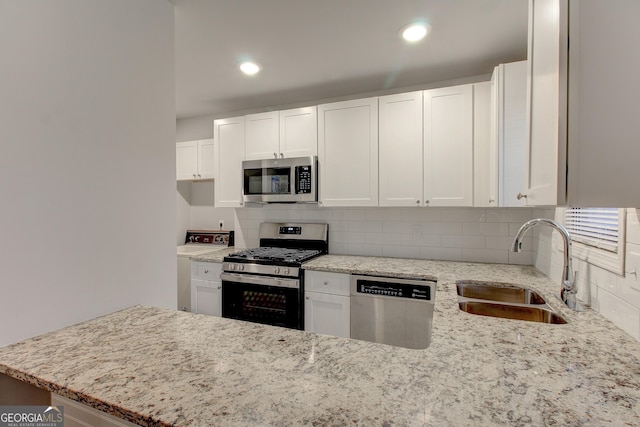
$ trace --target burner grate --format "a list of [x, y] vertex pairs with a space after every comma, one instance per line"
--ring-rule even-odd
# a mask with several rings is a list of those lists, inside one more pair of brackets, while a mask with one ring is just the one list
[[294, 263], [300, 263], [312, 258], [320, 254], [321, 250], [301, 249], [297, 249], [270, 247], [261, 247], [242, 251], [230, 255], [228, 259], [238, 259], [249, 260], [268, 261]]

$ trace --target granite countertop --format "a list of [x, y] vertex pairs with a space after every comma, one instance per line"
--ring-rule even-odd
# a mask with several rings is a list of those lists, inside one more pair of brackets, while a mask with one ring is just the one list
[[191, 261], [206, 262], [215, 262], [222, 263], [224, 257], [235, 252], [239, 251], [239, 249], [232, 247], [225, 247], [227, 248], [216, 250], [218, 251], [203, 253], [205, 254], [200, 254], [190, 257]]
[[[640, 424], [640, 343], [593, 311], [574, 313], [554, 301], [560, 286], [531, 267], [327, 255], [307, 263], [304, 268], [323, 271], [366, 273], [407, 277], [438, 276], [431, 344], [426, 350], [414, 350], [183, 312], [137, 306], [0, 349], [0, 372], [143, 425], [237, 426], [274, 425], [345, 426], [481, 426], [510, 425], [615, 426]], [[491, 280], [524, 284], [541, 292], [570, 322], [565, 325], [552, 325], [471, 315], [458, 310], [454, 283], [456, 279]]]

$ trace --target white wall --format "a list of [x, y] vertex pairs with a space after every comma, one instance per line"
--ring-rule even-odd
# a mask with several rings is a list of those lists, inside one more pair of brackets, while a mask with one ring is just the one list
[[174, 243], [176, 216], [174, 192], [175, 176], [174, 28], [173, 6], [164, 0], [0, 0], [0, 193], [1, 207], [0, 276], [0, 346], [139, 303], [164, 307], [176, 307], [176, 268]]
[[236, 247], [253, 247], [259, 245], [258, 232], [259, 224], [264, 221], [325, 222], [329, 224], [330, 253], [339, 254], [378, 256], [477, 262], [521, 264], [531, 265], [533, 261], [533, 237], [524, 238], [522, 253], [515, 253], [508, 251], [519, 227], [528, 220], [534, 218], [534, 210], [530, 208], [381, 208], [322, 208], [312, 205], [269, 205], [262, 208], [248, 208], [236, 209]]
[[[640, 209], [627, 209], [626, 226], [625, 271], [636, 271], [636, 274], [619, 275], [599, 267], [573, 257], [573, 267], [577, 273], [576, 280], [578, 287], [578, 297], [635, 338], [640, 341]], [[558, 292], [560, 292], [560, 281], [563, 269], [563, 254], [561, 245], [554, 249], [553, 238], [553, 229], [546, 227], [538, 227], [537, 235], [535, 264], [537, 268], [552, 279], [558, 281]], [[563, 210], [559, 208], [542, 211], [540, 216], [562, 221]]]

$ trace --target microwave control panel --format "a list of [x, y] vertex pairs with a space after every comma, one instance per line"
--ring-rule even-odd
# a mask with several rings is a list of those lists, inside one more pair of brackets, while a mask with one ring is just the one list
[[296, 190], [296, 194], [310, 194], [312, 189], [312, 169], [310, 165], [304, 166], [295, 166]]

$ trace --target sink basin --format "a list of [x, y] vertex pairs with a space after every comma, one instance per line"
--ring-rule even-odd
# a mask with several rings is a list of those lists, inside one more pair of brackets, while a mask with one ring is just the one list
[[543, 297], [536, 292], [530, 289], [518, 287], [511, 284], [487, 282], [465, 281], [456, 281], [457, 292], [459, 296], [466, 298], [488, 300], [498, 302], [541, 305], [546, 303]]
[[479, 301], [459, 301], [459, 308], [468, 313], [487, 316], [537, 322], [553, 324], [566, 324], [567, 322], [563, 317], [554, 312], [544, 308], [529, 305], [529, 306], [503, 304]]

